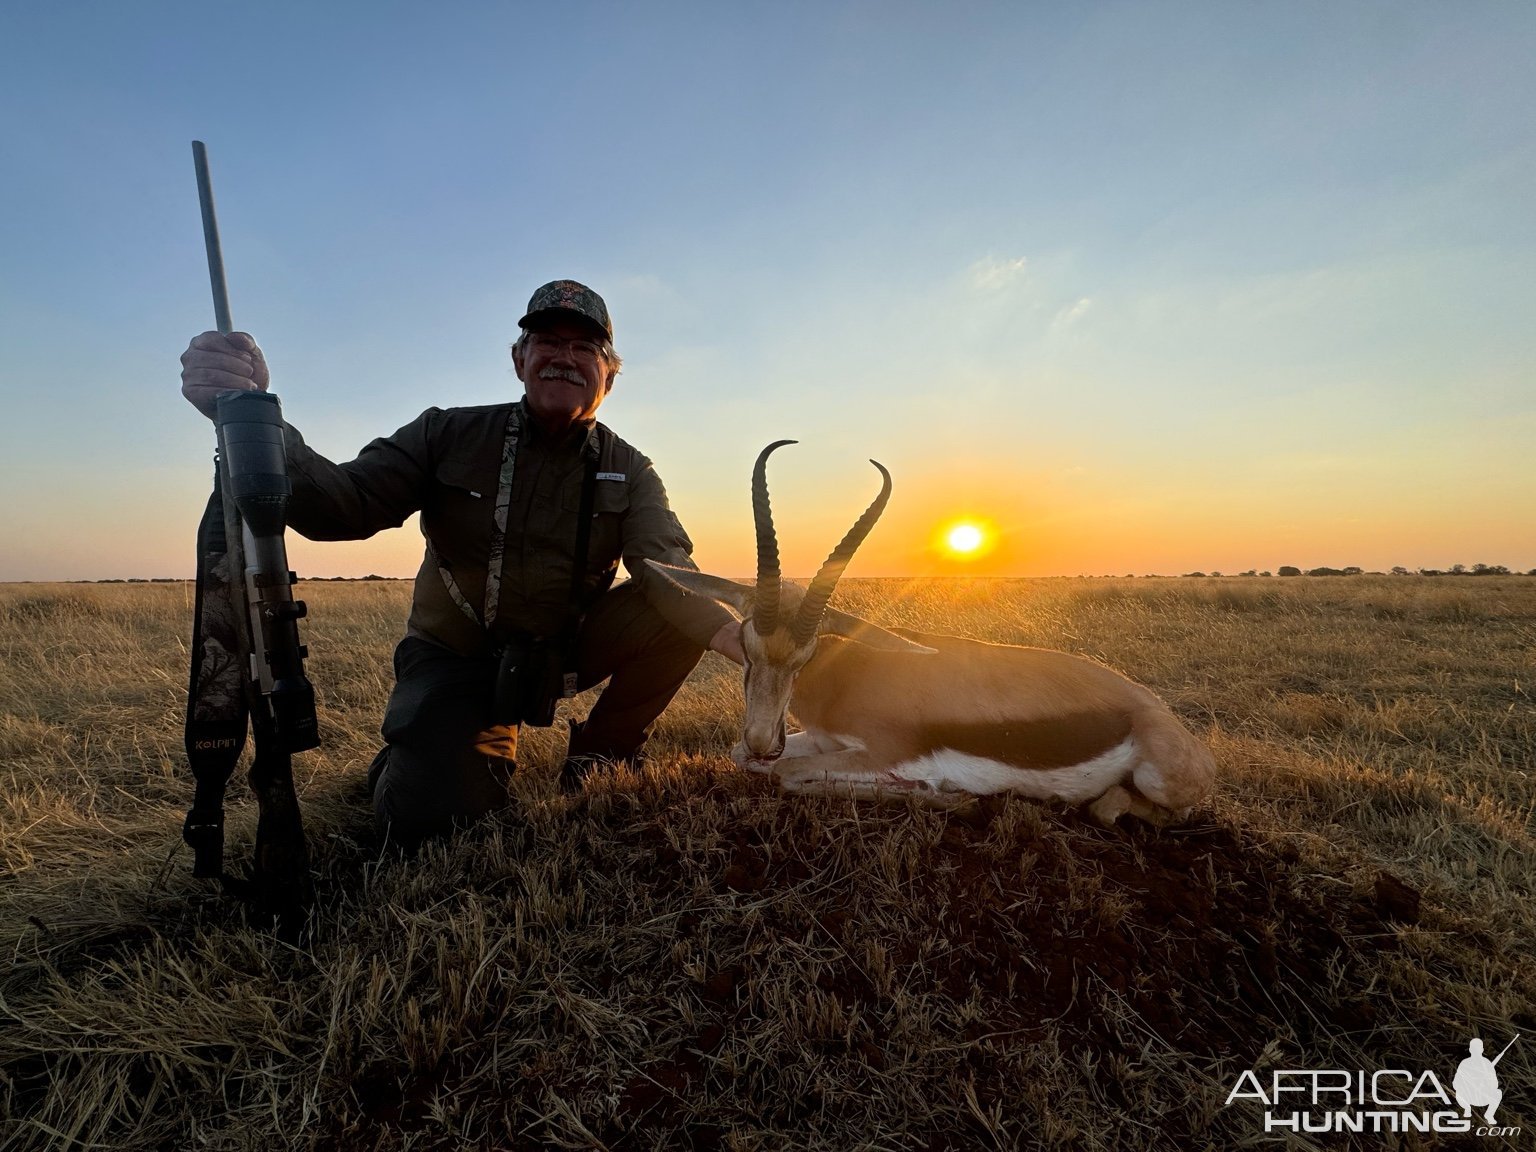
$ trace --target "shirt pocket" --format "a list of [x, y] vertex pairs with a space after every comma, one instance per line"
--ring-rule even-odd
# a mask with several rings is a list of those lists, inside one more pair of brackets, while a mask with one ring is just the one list
[[483, 564], [489, 552], [489, 533], [493, 518], [496, 493], [494, 485], [487, 485], [483, 468], [478, 470], [470, 459], [447, 456], [435, 466], [432, 498], [424, 509], [423, 525], [439, 550], [452, 552], [459, 561], [471, 560]]
[[[594, 491], [591, 528], [588, 547], [588, 570], [595, 573], [606, 572], [616, 567], [621, 555], [624, 521], [629, 512], [630, 500], [627, 484], [612, 481], [598, 480]], [[562, 502], [573, 523], [580, 512], [580, 485], [575, 485], [574, 490], [566, 493]]]
[[435, 466], [434, 476], [438, 484], [448, 488], [461, 490], [477, 498], [484, 498], [493, 494], [486, 491], [482, 474], [483, 470], [475, 467], [474, 461], [466, 457], [448, 456], [439, 460]]

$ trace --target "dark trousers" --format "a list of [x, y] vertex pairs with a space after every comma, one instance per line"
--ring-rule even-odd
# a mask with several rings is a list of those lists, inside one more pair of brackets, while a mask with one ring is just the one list
[[[375, 821], [391, 841], [409, 848], [432, 836], [443, 835], [507, 804], [506, 778], [516, 767], [517, 726], [493, 723], [493, 696], [498, 664], [495, 657], [467, 658], [425, 640], [407, 636], [397, 647], [394, 657], [396, 682], [381, 729], [387, 744], [374, 790]], [[703, 650], [655, 613], [634, 582], [625, 582], [601, 596], [585, 617], [580, 634], [577, 683], [583, 691], [611, 677], [585, 722], [573, 730], [568, 757], [579, 762], [635, 760], [653, 724], [701, 658]]]

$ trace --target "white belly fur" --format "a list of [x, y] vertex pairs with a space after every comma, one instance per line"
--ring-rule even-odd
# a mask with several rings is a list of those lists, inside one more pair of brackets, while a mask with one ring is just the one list
[[1097, 757], [1076, 765], [1050, 769], [1029, 769], [944, 748], [886, 770], [891, 777], [925, 783], [935, 791], [958, 791], [981, 795], [1010, 791], [1036, 799], [1056, 799], [1077, 805], [1096, 799], [1131, 775], [1141, 757], [1135, 739], [1128, 739]]

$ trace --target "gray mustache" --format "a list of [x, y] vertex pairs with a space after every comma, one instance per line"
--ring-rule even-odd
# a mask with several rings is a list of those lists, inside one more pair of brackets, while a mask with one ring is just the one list
[[548, 367], [540, 371], [540, 379], [559, 379], [568, 381], [578, 385], [585, 385], [586, 380], [581, 373], [573, 369], [568, 370]]

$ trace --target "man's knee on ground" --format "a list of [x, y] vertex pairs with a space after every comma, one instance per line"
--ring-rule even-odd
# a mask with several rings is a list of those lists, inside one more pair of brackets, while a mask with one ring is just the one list
[[472, 748], [460, 750], [458, 756], [426, 754], [399, 744], [390, 744], [374, 787], [373, 800], [376, 828], [388, 841], [413, 852], [426, 839], [446, 837], [510, 803], [506, 781], [516, 766], [512, 761], [485, 755]]

